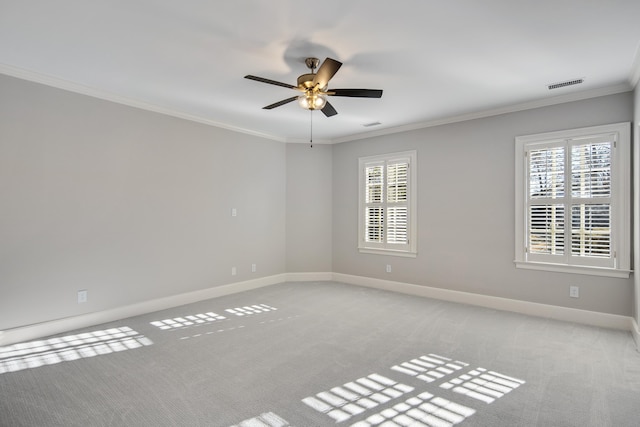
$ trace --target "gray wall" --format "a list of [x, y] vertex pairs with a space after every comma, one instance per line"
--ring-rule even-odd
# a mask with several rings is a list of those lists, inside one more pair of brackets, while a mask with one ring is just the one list
[[[0, 75], [0, 330], [115, 307], [166, 296], [285, 272], [286, 144], [276, 142], [148, 112]], [[89, 303], [77, 304], [76, 291], [88, 289]], [[232, 219], [231, 208], [237, 208], [238, 216]], [[231, 267], [237, 267], [238, 275], [232, 278]], [[257, 264], [257, 273], [251, 273], [252, 263]]]
[[287, 272], [332, 272], [332, 165], [332, 145], [316, 145], [312, 148], [306, 144], [287, 144], [287, 195], [286, 246], [287, 250], [286, 267]]
[[[148, 112], [0, 75], [0, 330], [111, 308], [148, 300], [286, 272], [337, 272], [624, 315], [633, 315], [633, 281], [515, 269], [513, 264], [514, 216], [514, 137], [518, 135], [632, 120], [633, 94], [623, 94], [334, 145], [285, 144]], [[357, 157], [411, 149], [418, 149], [419, 185], [419, 256], [415, 259], [359, 254], [357, 250]], [[581, 299], [568, 299], [569, 284], [581, 286]], [[76, 291], [89, 290], [89, 303], [76, 304]], [[394, 272], [385, 274], [385, 264], [391, 264]], [[251, 263], [257, 264], [257, 273], [250, 273]], [[237, 208], [238, 217], [231, 217], [231, 208]], [[636, 92], [636, 121], [640, 111]], [[239, 274], [230, 276], [233, 265]]]
[[[620, 279], [516, 269], [514, 265], [514, 137], [522, 135], [632, 120], [633, 102], [632, 92], [531, 110], [344, 143], [334, 146], [333, 155], [334, 182], [333, 187], [334, 208], [333, 225], [333, 271], [340, 273], [376, 278], [527, 301], [629, 316], [633, 314], [633, 279]], [[418, 255], [415, 259], [366, 254], [360, 254], [357, 249], [357, 168], [358, 157], [415, 149], [418, 154]], [[571, 299], [568, 295], [568, 285], [580, 285], [580, 299]], [[392, 273], [385, 273], [386, 264], [392, 264]]]

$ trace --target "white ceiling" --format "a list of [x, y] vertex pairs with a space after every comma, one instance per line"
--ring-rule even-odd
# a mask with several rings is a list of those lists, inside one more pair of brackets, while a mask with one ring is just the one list
[[[328, 87], [384, 89], [382, 99], [329, 98], [339, 114], [328, 119], [320, 112], [313, 112], [314, 142], [334, 142], [433, 124], [633, 89], [640, 73], [640, 0], [412, 0], [380, 1], [362, 0], [240, 0], [228, 1], [194, 0], [0, 0], [0, 72], [128, 104], [284, 141], [309, 141], [310, 113], [293, 103], [268, 111], [261, 107], [295, 95], [293, 90], [244, 79], [244, 75], [251, 74], [295, 85], [297, 76], [307, 72], [304, 57], [334, 58], [344, 63]], [[584, 77], [584, 84], [548, 91], [548, 84]], [[370, 122], [381, 122], [377, 127], [363, 127]]]

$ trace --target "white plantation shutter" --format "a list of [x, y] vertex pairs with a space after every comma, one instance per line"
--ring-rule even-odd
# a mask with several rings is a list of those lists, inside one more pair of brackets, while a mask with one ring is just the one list
[[408, 244], [408, 237], [407, 233], [408, 221], [408, 200], [407, 191], [408, 179], [409, 159], [399, 159], [394, 162], [387, 165], [387, 208], [386, 235], [387, 243], [395, 245], [404, 245]]
[[571, 218], [571, 252], [573, 256], [602, 258], [608, 259], [612, 257], [611, 222], [611, 157], [613, 146], [613, 141], [593, 139], [585, 142], [581, 141], [571, 147], [571, 191], [572, 195]]
[[365, 169], [365, 192], [366, 214], [365, 225], [366, 223], [365, 241], [371, 243], [378, 243], [382, 244], [384, 241], [384, 211], [383, 202], [384, 170], [384, 163], [378, 162], [368, 165]]
[[557, 204], [558, 200], [563, 200], [565, 193], [564, 187], [565, 179], [565, 150], [563, 146], [553, 146], [532, 150], [528, 153], [529, 163], [528, 171], [529, 205], [528, 215], [529, 237], [529, 252], [533, 254], [563, 255], [565, 234], [564, 228], [565, 214], [564, 204]]
[[523, 261], [618, 269], [615, 218], [625, 219], [625, 215], [616, 212], [616, 201], [614, 184], [616, 169], [617, 144], [620, 138], [620, 132], [603, 132], [572, 137], [549, 139], [526, 137], [518, 144], [525, 157], [524, 253], [516, 256]]
[[361, 173], [361, 219], [360, 232], [361, 236], [359, 247], [362, 249], [388, 251], [415, 252], [415, 241], [412, 246], [412, 232], [415, 232], [415, 222], [412, 216], [412, 205], [413, 201], [411, 196], [412, 176], [411, 171], [412, 163], [415, 163], [415, 152], [408, 152], [385, 156], [378, 156], [360, 159]]

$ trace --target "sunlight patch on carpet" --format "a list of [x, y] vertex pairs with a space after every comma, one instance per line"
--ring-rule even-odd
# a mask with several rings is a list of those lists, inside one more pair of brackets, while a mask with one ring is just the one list
[[279, 416], [272, 412], [268, 412], [253, 418], [245, 420], [236, 425], [230, 427], [291, 427], [291, 425], [285, 420]]
[[214, 322], [226, 319], [226, 317], [217, 314], [213, 312], [207, 312], [194, 315], [190, 315], [186, 316], [149, 322], [162, 330], [178, 329], [198, 325], [210, 324]]
[[426, 355], [401, 364], [392, 366], [391, 369], [405, 374], [417, 377], [419, 379], [429, 383], [435, 381], [462, 369], [468, 365], [467, 363], [453, 360], [445, 357], [432, 354]]
[[397, 382], [375, 373], [331, 389], [303, 399], [302, 402], [319, 412], [325, 413], [336, 422], [343, 422], [354, 416], [362, 413], [379, 405], [400, 397], [414, 390], [413, 387]]
[[525, 383], [525, 381], [507, 376], [493, 371], [488, 371], [483, 368], [477, 368], [457, 378], [442, 384], [440, 387], [446, 389], [451, 389], [455, 392], [487, 403], [491, 403]]
[[[423, 389], [418, 395], [396, 404], [390, 401], [413, 391], [414, 387], [400, 383], [378, 374], [374, 374], [316, 394], [301, 400], [308, 406], [331, 417], [335, 423], [342, 423], [355, 417], [353, 427], [393, 426], [436, 427], [451, 427], [464, 421], [476, 413], [476, 409], [433, 394]], [[479, 367], [463, 373], [469, 367], [468, 363], [431, 353], [391, 366], [392, 371], [409, 376], [424, 383], [437, 383], [429, 386], [440, 390], [444, 393], [451, 392], [473, 399], [487, 403], [491, 403], [524, 384], [525, 381]], [[378, 406], [376, 413], [369, 415]]]
[[424, 392], [414, 397], [412, 397], [401, 403], [396, 404], [391, 408], [386, 409], [352, 425], [352, 427], [394, 426], [410, 426], [449, 427], [460, 423], [475, 413], [475, 409], [467, 407], [440, 397], [437, 397], [427, 392]]
[[224, 310], [232, 315], [241, 316], [259, 314], [266, 312], [276, 311], [277, 308], [264, 304], [254, 305], [241, 307], [237, 307]]
[[153, 345], [151, 340], [128, 327], [121, 327], [52, 338], [43, 340], [21, 343], [6, 347], [0, 347], [0, 374], [28, 369], [107, 354]]

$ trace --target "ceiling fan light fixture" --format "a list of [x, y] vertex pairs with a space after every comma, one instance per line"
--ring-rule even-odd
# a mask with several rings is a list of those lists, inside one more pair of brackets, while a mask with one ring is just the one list
[[262, 109], [270, 110], [297, 100], [300, 106], [308, 111], [321, 110], [326, 117], [331, 117], [338, 114], [334, 107], [327, 100], [327, 96], [349, 97], [362, 98], [381, 98], [383, 90], [377, 89], [328, 89], [329, 82], [340, 68], [342, 63], [334, 59], [328, 58], [318, 67], [320, 61], [316, 58], [306, 58], [305, 63], [312, 72], [299, 75], [296, 86], [269, 79], [252, 75], [245, 75], [246, 79], [254, 80], [260, 82], [296, 90], [303, 93], [266, 106]]
[[325, 106], [327, 101], [326, 96], [318, 94], [308, 93], [298, 97], [298, 102], [301, 107], [305, 109], [312, 110], [321, 110]]

